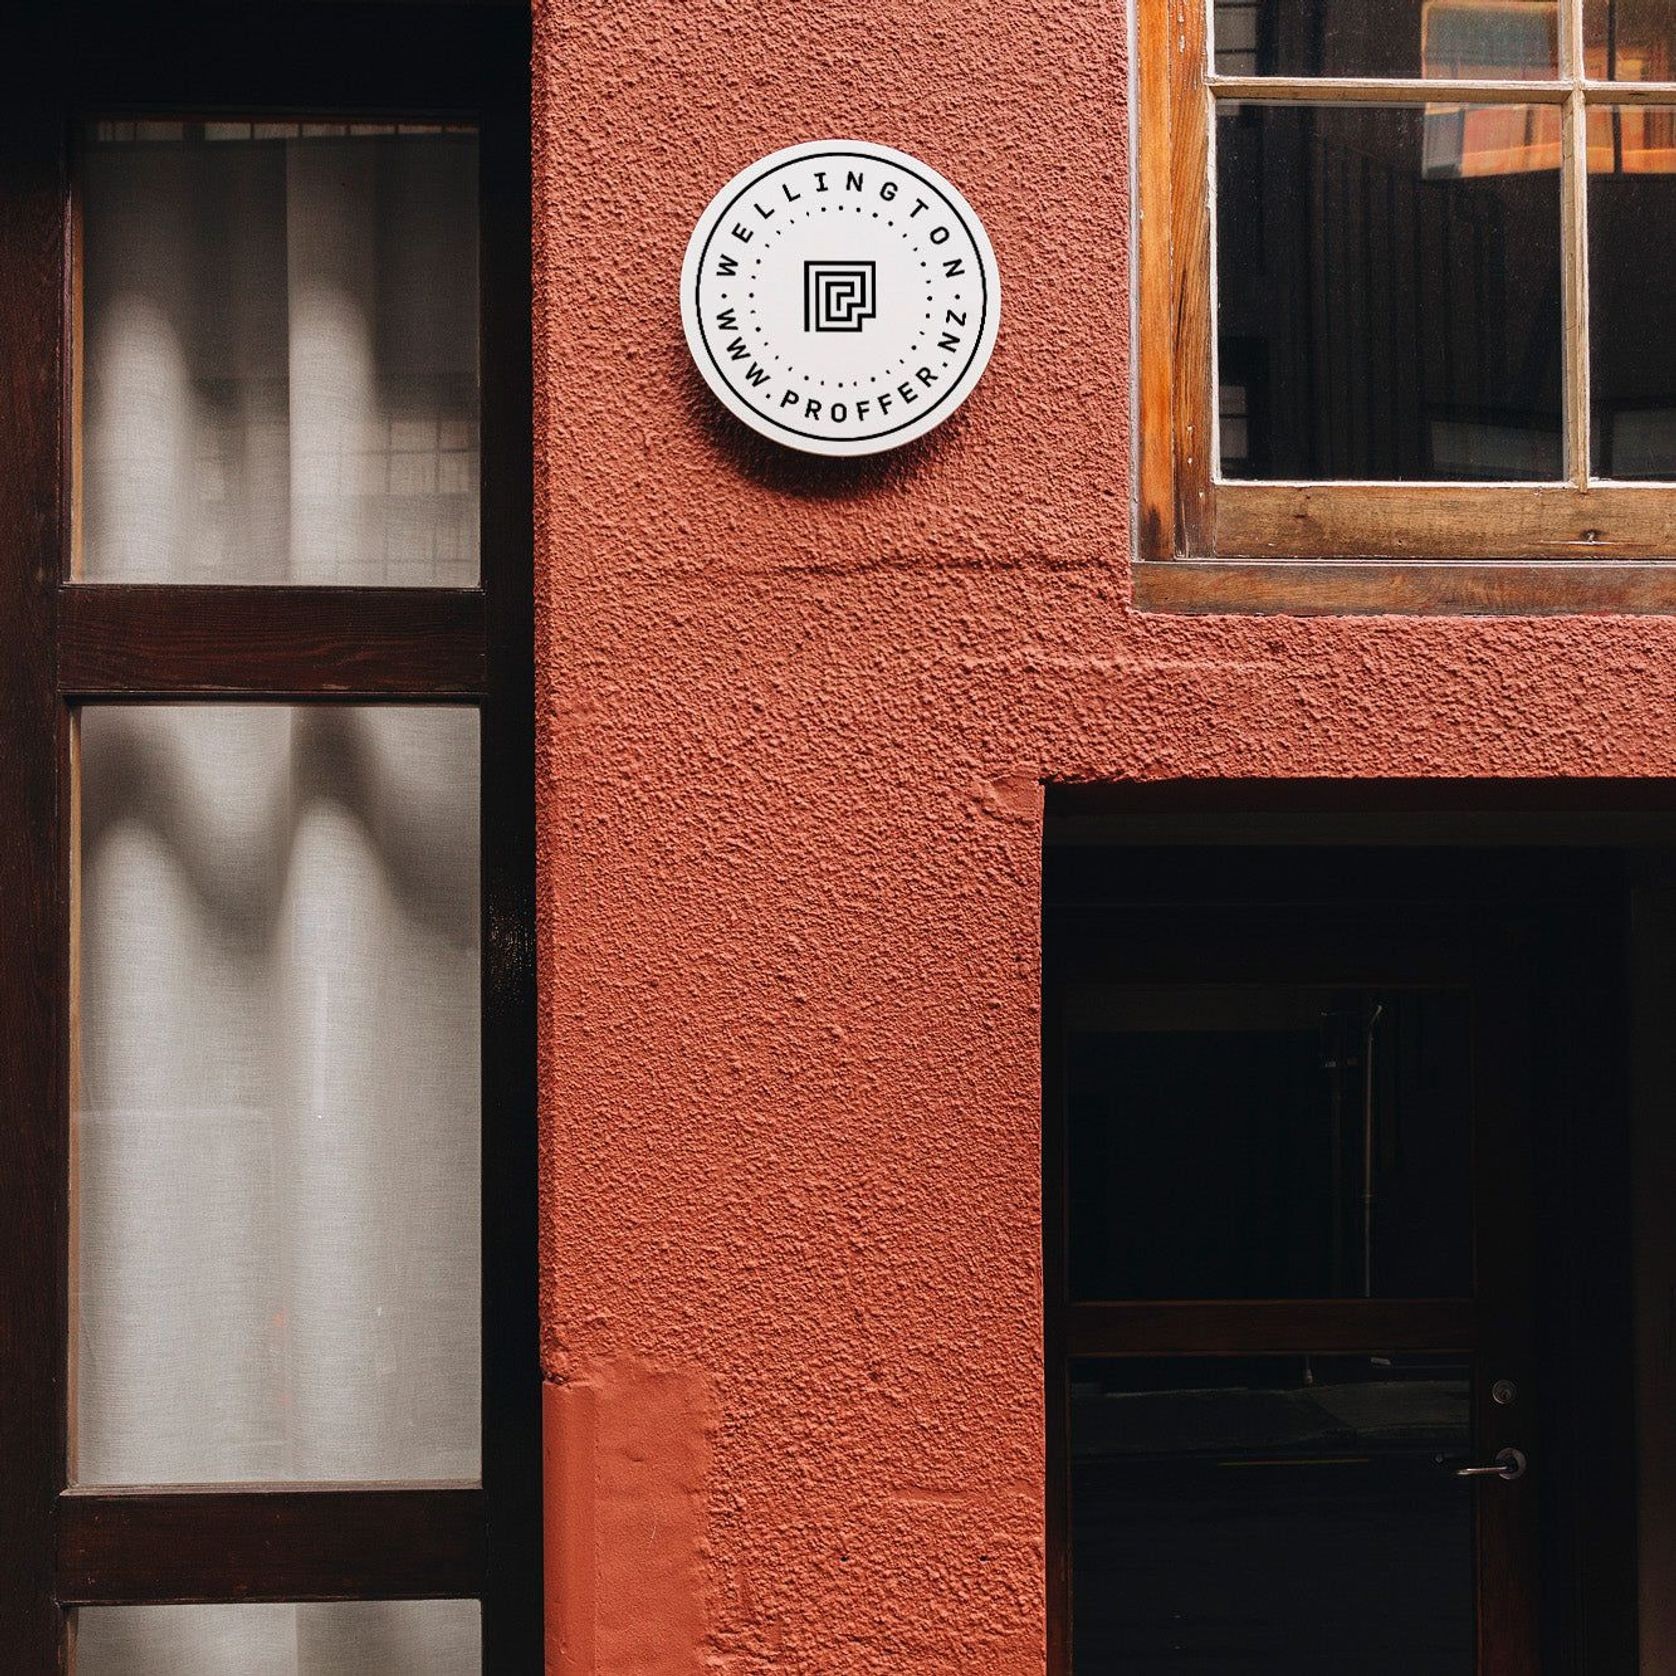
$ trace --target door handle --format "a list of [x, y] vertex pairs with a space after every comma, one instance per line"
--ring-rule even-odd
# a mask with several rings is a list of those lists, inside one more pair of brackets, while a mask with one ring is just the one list
[[1457, 1478], [1475, 1478], [1492, 1477], [1511, 1482], [1523, 1477], [1528, 1467], [1528, 1460], [1522, 1450], [1510, 1447], [1499, 1450], [1492, 1463], [1464, 1467], [1456, 1470]]

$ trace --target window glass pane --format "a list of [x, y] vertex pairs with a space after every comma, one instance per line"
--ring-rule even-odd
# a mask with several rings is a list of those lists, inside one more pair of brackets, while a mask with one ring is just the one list
[[91, 581], [472, 585], [478, 580], [477, 142], [474, 133], [418, 124], [95, 122], [86, 136], [82, 166], [83, 383], [81, 571]]
[[475, 1478], [479, 1460], [479, 996], [477, 719], [475, 710], [425, 707], [89, 706], [81, 717], [79, 1030], [74, 1199], [77, 1249], [75, 1475], [83, 1483]]
[[1217, 336], [1220, 383], [1244, 388], [1244, 424], [1225, 431], [1219, 466], [1227, 477], [1285, 479], [1555, 479], [1562, 469], [1559, 111], [1538, 106], [1318, 106], [1220, 105], [1217, 124]]
[[80, 1608], [76, 1613], [75, 1676], [474, 1676], [481, 1668], [478, 1603], [449, 1600], [311, 1604], [157, 1605]]
[[1071, 1293], [1078, 1299], [1467, 1296], [1471, 1293], [1470, 1007], [1462, 991], [1252, 987], [1085, 991], [1070, 1000], [1067, 1066]]
[[1474, 1496], [1452, 1473], [1470, 1448], [1469, 1366], [1463, 1359], [1297, 1357], [1086, 1362], [1072, 1364], [1071, 1431], [1074, 1668], [1078, 1676], [1230, 1672], [1261, 1676], [1354, 1672], [1359, 1676], [1468, 1676], [1475, 1670]]
[[1622, 479], [1676, 479], [1676, 289], [1670, 284], [1670, 230], [1676, 223], [1676, 107], [1612, 107], [1591, 110], [1589, 134], [1589, 201], [1592, 469], [1597, 475]]
[[1356, 0], [1213, 0], [1213, 28], [1217, 73], [1355, 77], [1520, 79], [1552, 78], [1557, 70], [1556, 7], [1548, 0]]
[[1628, 81], [1676, 81], [1676, 4], [1671, 0], [1584, 0], [1585, 60], [1587, 74], [1593, 78]]

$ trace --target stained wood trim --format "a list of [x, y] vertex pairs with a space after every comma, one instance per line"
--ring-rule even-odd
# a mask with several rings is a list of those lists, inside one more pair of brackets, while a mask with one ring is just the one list
[[1575, 89], [1589, 105], [1676, 105], [1676, 82], [1619, 82], [1565, 77], [1526, 81], [1425, 78], [1236, 76], [1213, 74], [1206, 76], [1206, 85], [1218, 100], [1261, 103], [1522, 104], [1564, 104]]
[[1172, 447], [1175, 466], [1175, 519], [1178, 539], [1189, 553], [1204, 550], [1216, 513], [1214, 409], [1214, 284], [1212, 222], [1211, 102], [1205, 91], [1208, 5], [1186, 4], [1170, 10], [1165, 26], [1170, 65], [1169, 167], [1171, 184], [1172, 331], [1167, 339], [1173, 361]]
[[1071, 1303], [1066, 1306], [1068, 1351], [1071, 1356], [1325, 1353], [1440, 1352], [1471, 1350], [1476, 1338], [1475, 1306], [1471, 1300], [1354, 1299]]
[[1214, 75], [1207, 76], [1206, 84], [1218, 100], [1239, 102], [1445, 104], [1563, 104], [1568, 97], [1570, 84], [1562, 80], [1524, 81], [1403, 78], [1232, 76]]
[[484, 599], [471, 589], [269, 587], [66, 584], [60, 595], [59, 691], [73, 697], [259, 696], [268, 697], [459, 697], [480, 694], [486, 679]]
[[65, 489], [60, 473], [65, 412], [66, 219], [60, 109], [51, 72], [58, 40], [55, 8], [26, 6], [7, 18], [7, 48], [0, 56], [0, 511], [0, 777], [6, 804], [0, 823], [0, 917], [5, 927], [0, 979], [0, 1168], [6, 1207], [0, 1218], [0, 1651], [0, 1666], [21, 1676], [59, 1672], [63, 1616], [54, 1598], [50, 1529], [65, 1456], [67, 1128], [64, 1122], [67, 1052], [66, 864], [62, 821], [69, 729], [53, 687], [56, 569], [62, 542]]
[[1314, 562], [1182, 561], [1137, 564], [1134, 573], [1136, 605], [1143, 610], [1195, 613], [1246, 612], [1297, 615], [1349, 615], [1394, 612], [1421, 615], [1551, 615], [1676, 612], [1676, 564], [1631, 561], [1584, 564], [1382, 562], [1343, 560]]
[[1613, 82], [1589, 80], [1580, 83], [1580, 92], [1588, 105], [1676, 105], [1676, 83], [1664, 82]]
[[340, 119], [346, 111], [365, 117], [472, 117], [481, 103], [489, 32], [503, 27], [504, 19], [469, 4], [437, 4], [406, 8], [396, 28], [387, 4], [350, 0], [318, 10], [266, 1], [230, 9], [199, 5], [189, 8], [190, 27], [160, 30], [155, 8], [122, 0], [62, 0], [64, 10], [79, 14], [74, 38], [76, 91], [81, 109], [123, 113], [186, 112], [205, 117], [270, 112], [280, 117]]
[[218, 1486], [64, 1491], [57, 1503], [56, 1589], [64, 1605], [157, 1602], [471, 1597], [480, 1592], [485, 1562], [484, 1492], [472, 1484], [434, 1484], [417, 1486]]
[[1280, 560], [1353, 558], [1477, 560], [1608, 560], [1620, 558], [1676, 558], [1676, 490], [1652, 485], [1601, 482], [1583, 488], [1569, 483], [1484, 486], [1429, 483], [1282, 483], [1226, 482], [1219, 486], [1214, 541], [1183, 556]]
[[[1590, 474], [1591, 430], [1590, 385], [1588, 199], [1588, 113], [1580, 85], [1573, 84], [1565, 100], [1562, 121], [1561, 214], [1562, 361], [1564, 452], [1569, 478], [1578, 489], [1587, 489]], [[1568, 77], [1581, 77], [1584, 61], [1584, 33], [1581, 0], [1566, 0], [1558, 16], [1561, 69]]]
[[[64, 1606], [101, 1601], [476, 1596], [482, 1600], [485, 1676], [537, 1670], [542, 1651], [535, 1095], [528, 12], [451, 5], [422, 8], [392, 33], [389, 7], [348, 3], [304, 16], [276, 4], [199, 17], [189, 32], [163, 30], [142, 6], [101, 14], [68, 52], [59, 8], [43, 8], [45, 49], [32, 58], [20, 40], [0, 68], [13, 96], [0, 111], [0, 362], [10, 396], [0, 409], [0, 612], [9, 632], [0, 680], [0, 757], [17, 819], [0, 825], [0, 896], [12, 959], [0, 964], [0, 1014], [13, 1024], [0, 1049], [0, 1175], [12, 1193], [0, 1236], [4, 1272], [16, 1280], [0, 1326], [0, 1664], [21, 1676], [61, 1673], [70, 1654]], [[482, 705], [483, 943], [483, 1485], [213, 1487], [63, 1492], [66, 1459], [69, 915], [70, 714], [77, 699], [468, 700]], [[64, 377], [67, 193], [64, 152], [72, 112], [114, 108], [246, 113], [459, 115], [479, 122], [483, 232], [483, 584], [481, 590], [105, 587], [65, 581], [72, 391]]]
[[1574, 90], [1565, 103], [1562, 117], [1561, 234], [1563, 457], [1572, 485], [1580, 491], [1588, 490], [1591, 467], [1591, 350], [1589, 334], [1589, 289], [1587, 111], [1581, 93]]
[[[1137, 349], [1137, 603], [1144, 608], [1250, 610], [1665, 611], [1676, 607], [1664, 575], [1632, 581], [1581, 569], [1522, 588], [1501, 574], [1457, 572], [1430, 584], [1389, 568], [1412, 560], [1601, 563], [1676, 559], [1676, 485], [1593, 482], [1588, 477], [1589, 378], [1586, 121], [1596, 104], [1676, 104], [1676, 83], [1614, 83], [1583, 79], [1580, 6], [1563, 5], [1560, 73], [1541, 81], [1219, 76], [1209, 64], [1205, 6], [1140, 0], [1136, 13]], [[1563, 108], [1564, 279], [1566, 482], [1547, 484], [1264, 483], [1218, 480], [1214, 455], [1214, 107], [1228, 101], [1409, 104], [1534, 103]], [[1146, 574], [1150, 565], [1183, 561], [1372, 562], [1366, 575], [1351, 582], [1334, 573], [1301, 575], [1281, 583], [1264, 572], [1224, 571], [1171, 582]], [[1333, 584], [1329, 595], [1307, 597], [1316, 582]], [[1256, 598], [1239, 597], [1244, 584], [1261, 585]], [[1591, 598], [1585, 586], [1599, 580], [1607, 586]]]
[[[1565, 1453], [1548, 1449], [1542, 1421], [1551, 1406], [1540, 1401], [1498, 1405], [1490, 1394], [1493, 1380], [1507, 1378], [1528, 1394], [1549, 1371], [1545, 1363], [1556, 1354], [1551, 1338], [1542, 1357], [1537, 1288], [1542, 1284], [1538, 1247], [1536, 1170], [1542, 1103], [1535, 1079], [1542, 984], [1555, 976], [1545, 938], [1526, 915], [1515, 915], [1474, 951], [1473, 1056], [1479, 1071], [1472, 1077], [1474, 1285], [1485, 1305], [1480, 1316], [1473, 1398], [1475, 1447], [1488, 1459], [1503, 1447], [1518, 1446], [1557, 1475], [1565, 1471]], [[1479, 1498], [1476, 1523], [1479, 1558], [1478, 1669], [1489, 1676], [1538, 1670], [1543, 1664], [1537, 1585], [1541, 1563], [1537, 1508], [1530, 1483], [1520, 1483], [1514, 1495]], [[1557, 1289], [1543, 1298], [1544, 1311], [1563, 1312], [1565, 1295]], [[1601, 1068], [1599, 1082], [1609, 1085], [1611, 1072]]]
[[489, 1512], [489, 1561], [483, 1584], [483, 1669], [487, 1676], [534, 1672], [541, 1667], [543, 1546], [536, 1047], [533, 474], [529, 24], [527, 8], [500, 21], [488, 83], [496, 92], [481, 118], [482, 312], [482, 497], [485, 629], [492, 650], [482, 708], [482, 1277], [483, 1477]]
[[1174, 456], [1174, 361], [1168, 347], [1173, 337], [1174, 277], [1170, 204], [1172, 170], [1169, 23], [1166, 7], [1144, 3], [1137, 8], [1134, 78], [1136, 163], [1138, 182], [1137, 247], [1137, 351], [1138, 543], [1142, 559], [1165, 560], [1176, 551]]
[[[1042, 1118], [1043, 1193], [1042, 1226], [1044, 1354], [1044, 1431], [1047, 1496], [1045, 1515], [1046, 1608], [1046, 1667], [1051, 1676], [1064, 1676], [1071, 1668], [1072, 1600], [1070, 1478], [1070, 1372], [1065, 1301], [1069, 1293], [1069, 1159], [1066, 1110], [1065, 1034], [1061, 1025], [1066, 1001], [1066, 988], [1049, 976], [1045, 981], [1041, 1051], [1043, 1107]], [[1044, 942], [1052, 936], [1044, 920]]]
[[1556, 11], [1556, 39], [1559, 79], [1562, 86], [1568, 90], [1582, 87], [1585, 75], [1585, 53], [1584, 0], [1558, 0]]

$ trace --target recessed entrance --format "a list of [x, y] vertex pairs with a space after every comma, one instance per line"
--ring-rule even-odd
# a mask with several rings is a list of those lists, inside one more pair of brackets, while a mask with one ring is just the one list
[[1480, 1676], [1636, 1671], [1632, 1056], [1635, 899], [1648, 859], [1616, 847], [1176, 844], [1167, 846], [1049, 845], [1045, 923], [1046, 1245], [1054, 1637], [1060, 1672]]

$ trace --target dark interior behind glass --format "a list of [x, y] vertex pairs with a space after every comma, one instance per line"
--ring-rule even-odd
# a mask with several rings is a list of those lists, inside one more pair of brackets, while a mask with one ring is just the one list
[[1475, 1667], [1475, 1608], [1472, 1589], [1473, 1503], [1452, 1473], [1471, 1448], [1469, 1365], [1457, 1357], [1277, 1357], [1086, 1360], [1072, 1365], [1071, 1452], [1075, 1622], [1074, 1665], [1077, 1676], [1171, 1676], [1192, 1670], [1231, 1676], [1470, 1676]]
[[1562, 398], [1559, 113], [1556, 107], [1222, 104], [1216, 121], [1218, 378], [1225, 412], [1234, 393], [1246, 416], [1232, 448], [1225, 427], [1220, 467], [1226, 477], [1261, 479], [1552, 480], [1562, 473]]
[[1481, 78], [1522, 80], [1554, 77], [1558, 61], [1555, 5], [1538, 0], [1522, 0], [1510, 5], [1491, 0], [1336, 0], [1214, 0], [1213, 25], [1216, 70], [1223, 74], [1270, 74], [1283, 76]]
[[1075, 1298], [1441, 1297], [1470, 1295], [1470, 1008], [1463, 991], [1233, 986], [1158, 990], [1092, 989], [1070, 1000], [1067, 1064], [1071, 1295]]

